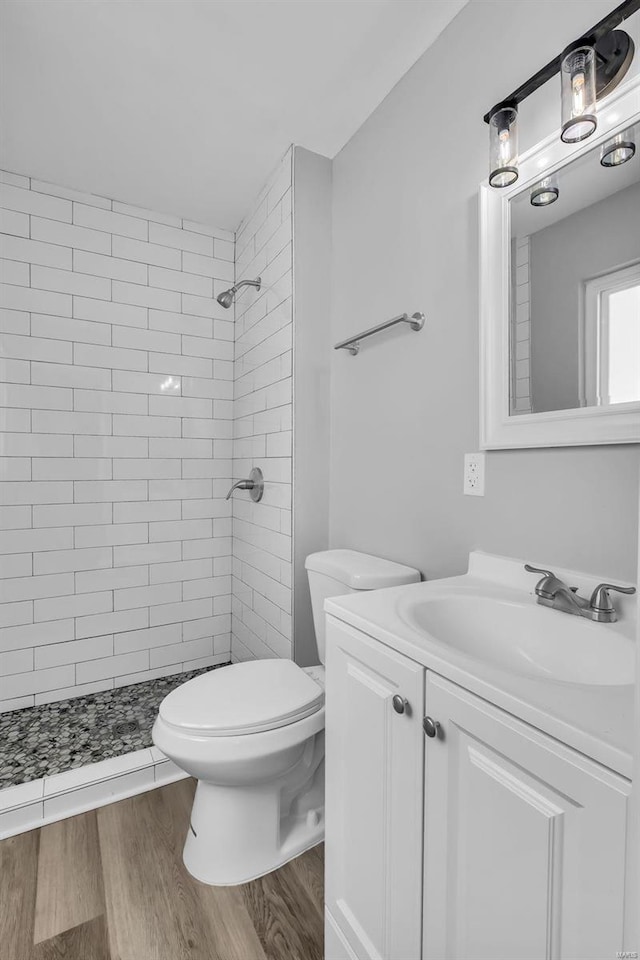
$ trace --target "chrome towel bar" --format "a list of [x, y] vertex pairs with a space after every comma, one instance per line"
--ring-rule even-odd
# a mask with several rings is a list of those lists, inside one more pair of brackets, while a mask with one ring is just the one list
[[360, 341], [397, 324], [402, 323], [408, 323], [411, 329], [415, 331], [419, 331], [423, 328], [425, 321], [425, 315], [420, 312], [415, 312], [410, 316], [406, 313], [396, 316], [355, 336], [349, 338], [335, 345], [333, 349], [346, 349], [354, 356], [358, 354]]

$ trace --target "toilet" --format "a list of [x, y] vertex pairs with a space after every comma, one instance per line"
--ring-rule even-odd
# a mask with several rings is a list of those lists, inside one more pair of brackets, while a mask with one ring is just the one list
[[198, 676], [176, 688], [162, 701], [152, 734], [155, 745], [198, 782], [183, 856], [186, 867], [196, 879], [211, 885], [236, 885], [265, 875], [324, 839], [324, 663], [325, 647], [324, 601], [329, 597], [416, 582], [421, 578], [416, 569], [350, 550], [330, 550], [309, 555], [306, 561], [320, 665], [302, 668], [289, 659], [270, 659], [242, 662]]

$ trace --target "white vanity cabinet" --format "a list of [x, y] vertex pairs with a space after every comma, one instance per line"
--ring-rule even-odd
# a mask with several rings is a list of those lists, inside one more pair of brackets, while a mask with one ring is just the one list
[[[628, 781], [398, 652], [334, 618], [327, 618], [326, 960], [544, 960], [600, 960], [622, 950]], [[440, 723], [438, 734], [430, 739], [422, 729], [425, 715]], [[394, 709], [393, 696], [409, 701], [400, 714]]]
[[[327, 622], [326, 755], [326, 827], [325, 834], [327, 927], [325, 953], [327, 960], [347, 958], [392, 958], [396, 960], [419, 960], [421, 953], [423, 780], [424, 737], [421, 726], [424, 702], [424, 667], [330, 617]], [[393, 696], [402, 698], [400, 714], [393, 707]]]
[[574, 958], [584, 960], [614, 957], [622, 948], [626, 822], [629, 782], [460, 687], [429, 671], [427, 677], [426, 710], [441, 723], [443, 737], [426, 741], [423, 957], [432, 960], [448, 957], [494, 960], [536, 960], [544, 958]]

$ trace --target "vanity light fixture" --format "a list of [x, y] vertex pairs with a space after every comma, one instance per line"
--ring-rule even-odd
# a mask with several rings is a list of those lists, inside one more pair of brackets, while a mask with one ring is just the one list
[[490, 129], [490, 168], [489, 181], [492, 186], [499, 188], [509, 186], [518, 179], [518, 122], [517, 105], [510, 103], [503, 103], [494, 108], [491, 112], [489, 121]]
[[613, 167], [621, 165], [625, 163], [635, 155], [636, 148], [634, 142], [624, 138], [625, 134], [621, 134], [607, 142], [602, 146], [600, 162], [603, 167]]
[[[625, 31], [616, 29], [622, 22], [640, 9], [640, 0], [624, 0], [605, 17], [570, 45], [559, 55], [521, 85], [508, 97], [490, 110], [484, 117], [490, 128], [490, 185], [497, 188], [512, 185], [518, 177], [517, 130], [517, 113], [519, 104], [557, 73], [561, 74], [561, 104], [562, 112], [561, 139], [568, 144], [579, 142], [592, 134], [597, 128], [596, 102], [607, 96], [621, 81], [627, 73], [634, 55], [634, 42]], [[603, 161], [603, 165], [617, 165]]]
[[559, 195], [559, 189], [554, 178], [546, 178], [531, 189], [530, 198], [531, 205], [537, 207], [542, 207], [550, 205], [558, 199]]
[[581, 41], [576, 41], [563, 52], [561, 68], [562, 120], [561, 139], [567, 143], [578, 142], [587, 138], [594, 132], [597, 126], [596, 111], [596, 59], [594, 46], [590, 46]]

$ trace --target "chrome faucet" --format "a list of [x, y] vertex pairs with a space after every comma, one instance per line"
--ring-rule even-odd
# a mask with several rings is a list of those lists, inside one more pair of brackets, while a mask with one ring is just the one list
[[609, 594], [610, 589], [630, 596], [636, 593], [635, 587], [625, 587], [606, 583], [602, 583], [597, 586], [588, 600], [577, 594], [577, 588], [570, 587], [561, 580], [552, 572], [525, 564], [525, 570], [543, 575], [534, 588], [538, 603], [570, 614], [577, 615], [602, 623], [614, 623], [617, 619], [617, 612]]

